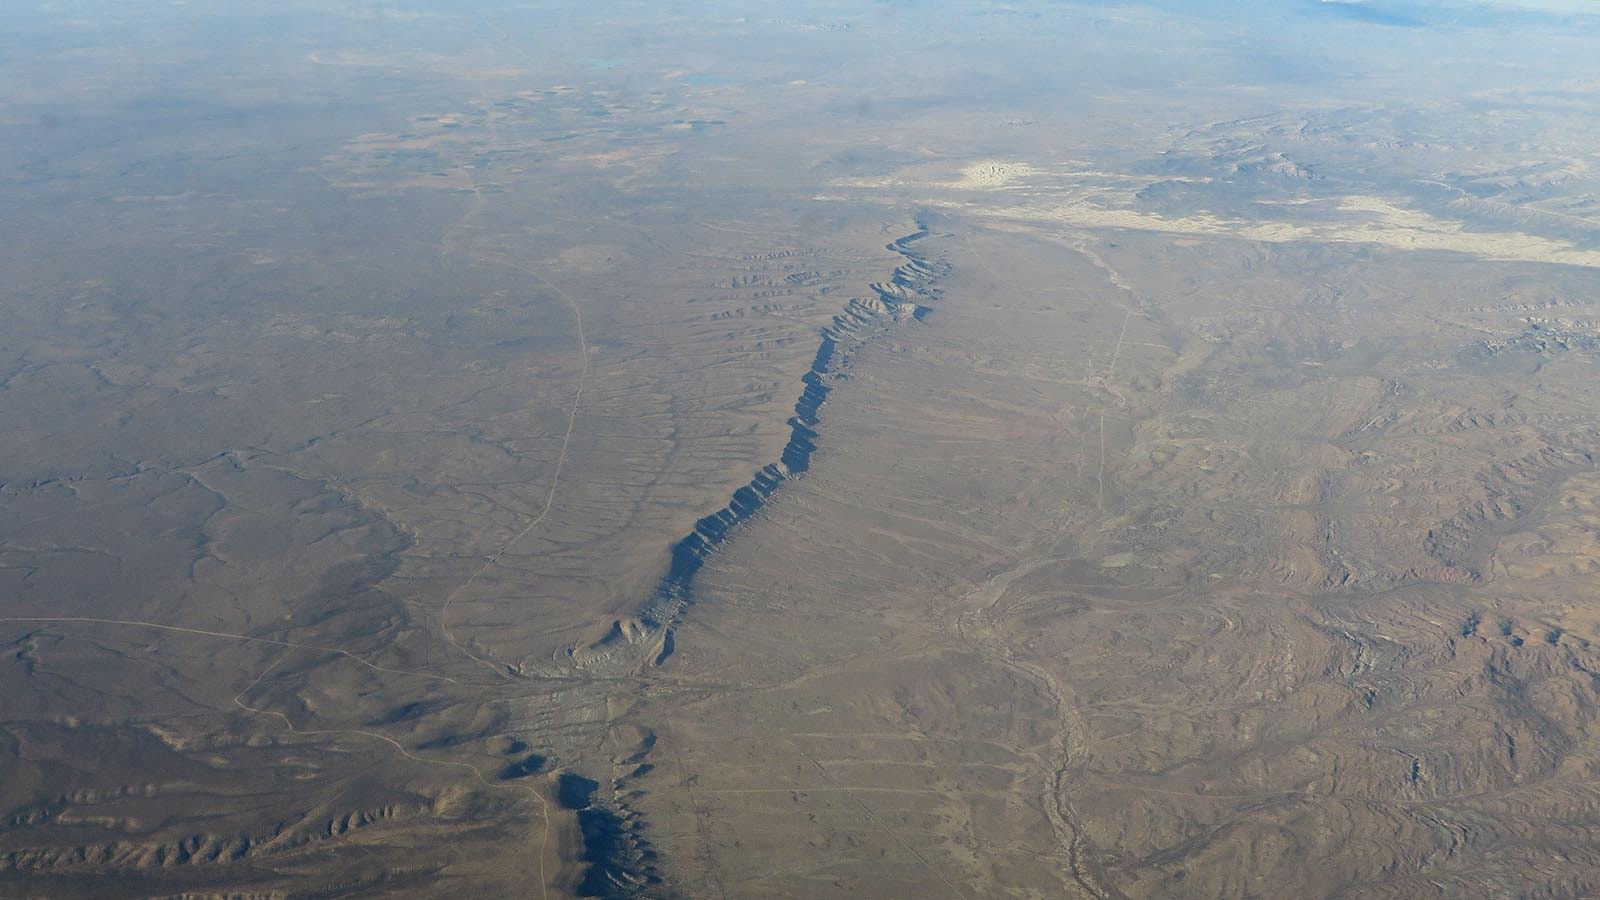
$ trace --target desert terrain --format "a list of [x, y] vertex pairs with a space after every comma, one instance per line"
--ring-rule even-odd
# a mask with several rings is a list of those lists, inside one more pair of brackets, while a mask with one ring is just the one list
[[1600, 20], [1569, 3], [1020, 4], [803, 3], [781, 10], [395, 2], [197, 8], [85, 1], [0, 12], [0, 271], [0, 896], [24, 898], [580, 897], [635, 898], [1580, 898], [1600, 894], [1600, 182], [1592, 95], [1600, 67]]

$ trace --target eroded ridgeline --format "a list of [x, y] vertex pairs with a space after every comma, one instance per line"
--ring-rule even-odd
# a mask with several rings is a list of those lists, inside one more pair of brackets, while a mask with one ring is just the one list
[[640, 615], [644, 626], [660, 636], [660, 649], [653, 661], [658, 665], [674, 652], [674, 627], [692, 599], [694, 579], [709, 554], [728, 537], [732, 530], [759, 510], [784, 482], [806, 471], [817, 447], [820, 410], [835, 387], [846, 378], [844, 371], [853, 352], [905, 321], [923, 319], [939, 296], [936, 282], [950, 269], [947, 261], [921, 252], [916, 244], [930, 234], [926, 221], [919, 217], [917, 231], [891, 242], [886, 247], [904, 258], [888, 281], [871, 284], [872, 297], [852, 299], [821, 333], [818, 350], [790, 419], [791, 435], [778, 460], [759, 469], [749, 483], [736, 490], [726, 505], [697, 522], [693, 531], [674, 545], [669, 570], [658, 586], [653, 601]]
[[[917, 231], [889, 243], [887, 248], [904, 258], [887, 281], [871, 284], [871, 297], [851, 299], [819, 336], [819, 347], [789, 421], [791, 433], [778, 461], [762, 467], [717, 511], [700, 519], [692, 531], [673, 546], [670, 566], [635, 625], [618, 622], [608, 636], [589, 648], [590, 654], [580, 666], [618, 658], [617, 651], [623, 644], [642, 645], [655, 666], [665, 661], [674, 651], [674, 628], [693, 599], [694, 579], [709, 555], [739, 524], [754, 515], [783, 484], [807, 471], [819, 440], [820, 409], [844, 378], [852, 353], [903, 323], [924, 318], [938, 298], [936, 283], [949, 269], [947, 261], [921, 252], [918, 243], [930, 234], [926, 221], [919, 217]], [[625, 765], [638, 768], [612, 781], [609, 801], [600, 801], [596, 782], [573, 775], [563, 776], [562, 806], [578, 811], [586, 867], [579, 894], [607, 898], [654, 896], [662, 882], [644, 820], [627, 804], [624, 787], [642, 770], [654, 740], [653, 735]], [[574, 784], [586, 787], [580, 802], [567, 796]]]

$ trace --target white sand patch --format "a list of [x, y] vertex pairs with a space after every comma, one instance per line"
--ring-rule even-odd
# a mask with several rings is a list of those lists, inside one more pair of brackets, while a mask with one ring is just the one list
[[995, 218], [1039, 222], [1056, 222], [1091, 228], [1113, 228], [1197, 235], [1226, 236], [1271, 243], [1302, 241], [1376, 244], [1404, 250], [1433, 250], [1457, 252], [1497, 261], [1530, 261], [1600, 268], [1600, 251], [1586, 250], [1568, 242], [1512, 231], [1466, 231], [1463, 224], [1398, 206], [1380, 197], [1354, 195], [1338, 198], [1338, 209], [1354, 215], [1347, 221], [1315, 224], [1229, 219], [1208, 214], [1184, 217], [1167, 217], [1083, 201], [996, 208], [987, 208], [974, 204], [958, 204], [975, 214]]
[[1037, 170], [1023, 163], [991, 160], [972, 163], [961, 170], [961, 178], [957, 181], [946, 183], [948, 187], [966, 190], [979, 190], [1006, 186], [1015, 180], [1035, 174]]

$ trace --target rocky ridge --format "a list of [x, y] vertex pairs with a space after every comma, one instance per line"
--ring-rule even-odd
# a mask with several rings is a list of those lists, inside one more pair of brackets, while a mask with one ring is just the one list
[[[917, 231], [890, 242], [886, 247], [904, 258], [887, 281], [870, 284], [872, 297], [852, 298], [820, 333], [818, 349], [788, 423], [792, 432], [777, 462], [764, 465], [719, 509], [697, 521], [693, 530], [673, 546], [670, 564], [650, 602], [635, 620], [618, 621], [604, 639], [570, 654], [582, 669], [627, 660], [645, 667], [662, 666], [675, 650], [675, 628], [693, 601], [694, 579], [708, 557], [739, 525], [754, 516], [784, 484], [808, 471], [820, 437], [820, 411], [831, 392], [849, 377], [847, 372], [853, 352], [900, 326], [923, 319], [939, 298], [937, 283], [951, 268], [943, 258], [922, 252], [917, 244], [932, 233], [927, 222], [919, 217]], [[637, 798], [633, 779], [652, 768], [646, 761], [653, 738], [622, 763], [621, 774], [611, 779], [608, 799], [602, 798], [599, 783], [571, 774], [563, 776], [564, 784], [583, 785], [582, 797], [562, 805], [578, 811], [588, 869], [579, 886], [579, 895], [612, 898], [652, 895], [662, 889], [654, 850], [645, 834], [647, 824], [631, 801]]]

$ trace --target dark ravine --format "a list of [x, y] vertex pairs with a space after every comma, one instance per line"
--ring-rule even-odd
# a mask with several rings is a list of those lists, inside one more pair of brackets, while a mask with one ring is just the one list
[[[819, 336], [819, 346], [788, 424], [792, 431], [778, 461], [762, 467], [719, 510], [698, 520], [693, 531], [673, 545], [669, 567], [635, 628], [618, 625], [602, 644], [613, 645], [620, 640], [649, 647], [656, 667], [666, 662], [675, 650], [675, 628], [693, 601], [694, 580], [710, 554], [739, 526], [761, 509], [781, 486], [808, 471], [820, 437], [820, 409], [845, 376], [853, 352], [902, 323], [924, 319], [940, 295], [935, 283], [951, 269], [946, 260], [920, 252], [916, 245], [931, 233], [926, 218], [917, 217], [918, 230], [886, 245], [904, 259], [887, 281], [870, 285], [872, 297], [851, 299]], [[633, 771], [612, 780], [609, 802], [599, 799], [598, 783], [572, 774], [562, 776], [558, 792], [561, 805], [577, 812], [587, 868], [577, 890], [580, 896], [609, 898], [674, 896], [656, 868], [656, 855], [644, 833], [647, 824], [629, 804], [631, 781], [648, 770], [651, 739], [629, 763]]]
[[575, 811], [583, 846], [583, 858], [588, 866], [576, 890], [578, 896], [611, 899], [634, 897], [660, 883], [653, 864], [655, 854], [648, 841], [638, 834], [638, 826], [630, 824], [614, 811], [600, 804], [595, 796], [600, 786], [599, 782], [571, 773], [564, 773], [558, 778], [556, 795], [558, 803], [565, 809]]
[[871, 284], [872, 298], [852, 298], [827, 328], [821, 329], [819, 346], [811, 367], [802, 379], [804, 386], [788, 422], [792, 433], [777, 462], [764, 466], [717, 511], [699, 520], [693, 531], [674, 545], [669, 570], [657, 587], [653, 601], [640, 617], [647, 628], [660, 634], [660, 649], [653, 663], [661, 665], [675, 648], [674, 629], [685, 608], [693, 603], [693, 582], [708, 555], [740, 524], [759, 511], [784, 482], [808, 471], [819, 437], [819, 413], [831, 392], [846, 377], [844, 372], [854, 351], [899, 323], [925, 318], [940, 295], [935, 283], [949, 271], [949, 264], [941, 258], [924, 255], [914, 245], [931, 234], [926, 218], [918, 216], [918, 230], [886, 245], [905, 259], [886, 282]]

